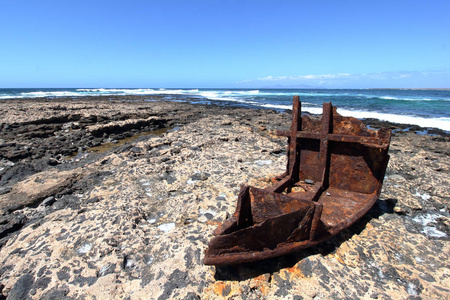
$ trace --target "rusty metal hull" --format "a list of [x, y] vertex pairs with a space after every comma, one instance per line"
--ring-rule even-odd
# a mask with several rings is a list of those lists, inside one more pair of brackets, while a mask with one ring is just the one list
[[313, 246], [329, 238], [350, 226], [363, 216], [374, 204], [379, 197], [385, 172], [389, 158], [388, 151], [391, 135], [390, 131], [382, 129], [378, 130], [368, 130], [359, 119], [340, 116], [330, 103], [324, 103], [321, 120], [307, 116], [301, 117], [300, 100], [295, 95], [293, 103], [293, 116], [290, 130], [278, 132], [278, 135], [288, 137], [288, 155], [286, 172], [273, 180], [274, 184], [264, 189], [243, 185], [239, 194], [235, 214], [216, 229], [205, 253], [204, 263], [208, 265], [228, 265], [255, 261], [287, 254]]

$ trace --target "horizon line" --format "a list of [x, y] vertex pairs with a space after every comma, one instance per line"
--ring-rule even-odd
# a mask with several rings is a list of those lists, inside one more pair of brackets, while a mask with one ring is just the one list
[[438, 87], [434, 88], [414, 87], [415, 88], [407, 87], [394, 87], [390, 88], [386, 87], [359, 88], [351, 87], [334, 88], [320, 87], [100, 87], [85, 87], [82, 86], [78, 87], [0, 87], [0, 89], [296, 89], [300, 90], [323, 89], [335, 90], [342, 89], [353, 89], [358, 90], [365, 89], [372, 90], [376, 89], [383, 90], [391, 90], [395, 89], [404, 90], [450, 90], [450, 88], [444, 88]]

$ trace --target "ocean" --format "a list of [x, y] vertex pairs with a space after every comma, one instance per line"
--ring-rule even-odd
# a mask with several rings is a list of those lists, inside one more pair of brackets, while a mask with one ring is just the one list
[[164, 99], [174, 101], [189, 101], [195, 103], [204, 103], [208, 104], [217, 103], [234, 106], [256, 107], [280, 110], [290, 109], [292, 105], [292, 99], [293, 95], [299, 95], [302, 103], [302, 110], [319, 115], [322, 110], [322, 102], [331, 102], [337, 107], [340, 114], [346, 116], [353, 116], [361, 119], [372, 118], [398, 123], [438, 128], [450, 132], [450, 90], [376, 89], [162, 89], [140, 88], [120, 88], [116, 89], [106, 88], [71, 88], [65, 89], [59, 88], [57, 89], [0, 89], [0, 99], [14, 98], [19, 99], [23, 98], [99, 96], [118, 95], [161, 95]]

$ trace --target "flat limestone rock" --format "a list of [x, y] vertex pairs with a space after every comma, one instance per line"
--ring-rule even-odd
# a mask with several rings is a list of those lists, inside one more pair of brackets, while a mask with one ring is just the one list
[[0, 213], [16, 208], [34, 205], [38, 202], [43, 200], [48, 197], [52, 196], [59, 192], [63, 189], [72, 184], [83, 176], [83, 170], [80, 168], [68, 171], [62, 171], [55, 169], [38, 173], [30, 176], [24, 180], [19, 182], [12, 187], [10, 192], [6, 194], [0, 195]]

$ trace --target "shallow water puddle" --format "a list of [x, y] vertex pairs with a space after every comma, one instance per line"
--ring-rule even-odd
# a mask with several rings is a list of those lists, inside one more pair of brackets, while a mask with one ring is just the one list
[[91, 147], [86, 150], [89, 153], [103, 153], [115, 147], [117, 147], [133, 141], [138, 139], [139, 137], [149, 135], [157, 135], [157, 136], [161, 135], [165, 133], [172, 128], [169, 127], [167, 128], [162, 128], [154, 130], [138, 133], [130, 137], [118, 140], [115, 142], [107, 142], [102, 144], [98, 146]]
[[85, 150], [86, 151], [73, 153], [73, 155], [66, 157], [66, 159], [79, 158], [89, 153], [104, 153], [114, 148], [134, 141], [138, 139], [139, 137], [149, 135], [154, 135], [159, 136], [173, 129], [172, 127], [167, 127], [165, 128], [161, 128], [154, 130], [142, 132], [138, 133], [126, 138], [118, 140], [114, 142], [106, 142], [98, 146], [90, 147]]

